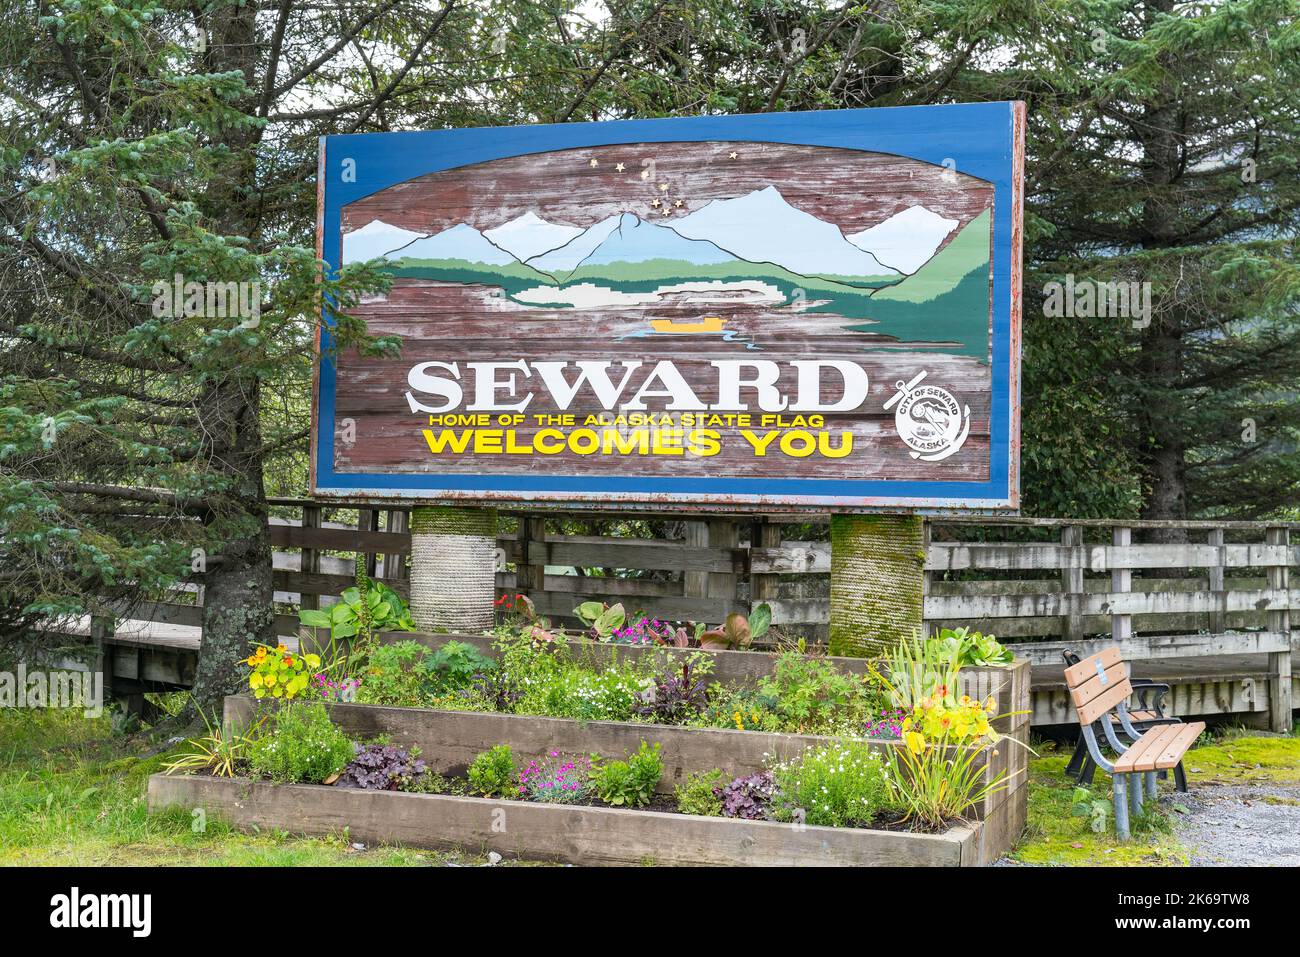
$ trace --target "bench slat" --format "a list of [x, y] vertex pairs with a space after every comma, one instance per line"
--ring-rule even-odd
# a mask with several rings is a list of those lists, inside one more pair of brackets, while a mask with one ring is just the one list
[[[1157, 720], [1163, 717], [1159, 712], [1152, 710], [1142, 710], [1140, 711], [1130, 711], [1129, 715], [1132, 722], [1139, 722]], [[1120, 724], [1120, 719], [1118, 713], [1114, 713], [1110, 715], [1110, 719], [1113, 724]]]
[[1122, 755], [1115, 761], [1115, 771], [1121, 773], [1143, 770], [1146, 761], [1153, 753], [1157, 756], [1162, 752], [1166, 740], [1176, 736], [1180, 729], [1179, 725], [1165, 725], [1149, 730]]
[[1192, 722], [1187, 724], [1162, 726], [1149, 731], [1127, 752], [1115, 761], [1115, 770], [1118, 774], [1161, 770], [1176, 766], [1205, 729], [1204, 722]]
[[1177, 765], [1184, 755], [1198, 739], [1205, 728], [1205, 724], [1201, 722], [1193, 722], [1179, 727], [1180, 733], [1172, 741], [1168, 742], [1160, 755], [1155, 758], [1154, 769], [1160, 769], [1171, 768]]
[[1074, 690], [1077, 711], [1081, 725], [1089, 725], [1120, 704], [1127, 701], [1132, 693], [1132, 687], [1122, 664], [1107, 672], [1107, 683], [1103, 686], [1099, 679], [1094, 679], [1095, 690], [1101, 692], [1093, 696], [1089, 695], [1090, 700], [1085, 699], [1085, 703], [1079, 704], [1080, 689]]
[[1072, 690], [1077, 687], [1096, 677], [1096, 663], [1100, 661], [1103, 669], [1108, 670], [1114, 666], [1121, 663], [1121, 652], [1119, 646], [1110, 646], [1095, 654], [1081, 660], [1076, 664], [1067, 667], [1064, 672], [1067, 688]]

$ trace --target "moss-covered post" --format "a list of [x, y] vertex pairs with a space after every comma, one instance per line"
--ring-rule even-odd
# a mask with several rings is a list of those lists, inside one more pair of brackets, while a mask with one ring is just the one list
[[831, 570], [829, 651], [834, 655], [859, 657], [879, 654], [903, 639], [921, 634], [923, 623], [924, 581], [924, 520], [916, 515], [831, 515]]
[[495, 594], [495, 563], [497, 512], [491, 508], [443, 507], [420, 506], [412, 509], [410, 521], [411, 546], [410, 604], [413, 619], [421, 630], [451, 632], [480, 632], [492, 626]]

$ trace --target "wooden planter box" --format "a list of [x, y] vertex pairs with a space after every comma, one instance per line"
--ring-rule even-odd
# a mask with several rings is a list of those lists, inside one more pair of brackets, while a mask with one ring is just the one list
[[[664, 771], [657, 790], [668, 795], [691, 773], [719, 768], [729, 775], [751, 774], [763, 769], [769, 756], [778, 759], [794, 758], [810, 745], [827, 743], [834, 739], [816, 736], [603, 721], [587, 722], [558, 718], [338, 703], [329, 705], [332, 721], [352, 738], [362, 740], [385, 736], [400, 747], [418, 746], [429, 769], [444, 774], [462, 776], [477, 755], [498, 744], [509, 744], [517, 759], [525, 760], [552, 750], [567, 753], [618, 756], [637, 749], [642, 741], [660, 744]], [[1024, 827], [1027, 795], [1024, 748], [1005, 741], [991, 752], [985, 774], [995, 777], [1005, 771], [1011, 777], [1006, 788], [988, 796], [972, 810], [972, 817], [984, 822], [987, 847], [996, 856], [1007, 851]], [[233, 725], [247, 725], [257, 711], [258, 700], [247, 696], [230, 696], [226, 699], [224, 718]], [[899, 746], [897, 742], [872, 740], [872, 748], [882, 749]], [[1014, 734], [1028, 743], [1028, 725]]]
[[980, 822], [955, 827], [936, 835], [861, 829], [816, 827], [645, 811], [542, 804], [466, 797], [348, 789], [315, 785], [277, 785], [240, 779], [155, 774], [149, 778], [148, 806], [151, 813], [172, 807], [200, 808], [241, 828], [269, 828], [300, 835], [325, 836], [347, 829], [349, 838], [372, 845], [397, 843], [415, 847], [499, 852], [503, 856], [586, 865], [629, 864], [744, 866], [979, 866], [993, 862], [1002, 851], [988, 844], [989, 827]]

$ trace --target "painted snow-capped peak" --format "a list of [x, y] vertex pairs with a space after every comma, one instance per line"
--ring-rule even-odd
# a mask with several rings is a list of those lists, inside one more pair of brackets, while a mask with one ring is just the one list
[[710, 241], [735, 256], [751, 262], [770, 262], [796, 273], [821, 276], [876, 277], [897, 275], [897, 270], [884, 265], [873, 255], [846, 240], [839, 228], [789, 204], [775, 186], [769, 186], [745, 195], [725, 200], [714, 200], [695, 212], [672, 222], [670, 228], [686, 238]]
[[419, 232], [391, 225], [376, 219], [357, 229], [344, 234], [342, 238], [342, 261], [345, 265], [383, 257], [390, 251], [408, 244], [424, 235]]
[[549, 222], [529, 211], [512, 220], [484, 231], [483, 235], [494, 244], [509, 252], [522, 261], [558, 248], [584, 232], [582, 227]]
[[710, 242], [685, 238], [666, 226], [645, 221], [630, 213], [624, 213], [609, 236], [582, 261], [581, 266], [601, 265], [621, 262], [634, 263], [656, 260], [684, 261], [696, 265], [704, 265], [732, 261], [736, 259]]
[[420, 238], [400, 248], [391, 250], [385, 257], [390, 260], [454, 260], [491, 265], [506, 265], [517, 262], [514, 256], [490, 242], [481, 232], [468, 224], [461, 223], [433, 235]]
[[946, 218], [920, 205], [914, 205], [890, 217], [876, 225], [847, 237], [850, 243], [874, 255], [876, 259], [906, 274], [912, 274], [928, 261], [947, 237], [959, 224], [959, 220]]
[[620, 225], [621, 215], [614, 215], [598, 222], [587, 228], [560, 247], [527, 259], [527, 265], [554, 275], [566, 274], [573, 271], [588, 256]]

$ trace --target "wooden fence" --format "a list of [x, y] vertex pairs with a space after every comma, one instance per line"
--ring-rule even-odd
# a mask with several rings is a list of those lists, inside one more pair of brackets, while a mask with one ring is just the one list
[[[1033, 662], [1034, 724], [1068, 723], [1073, 719], [1061, 677], [1061, 651], [1067, 647], [1083, 654], [1115, 641], [1140, 672], [1173, 684], [1172, 706], [1177, 714], [1233, 714], [1249, 722], [1289, 729], [1297, 691], [1290, 664], [1296, 643], [1289, 611], [1300, 606], [1300, 590], [1290, 586], [1290, 566], [1300, 566], [1300, 546], [1290, 540], [1296, 525], [1252, 523], [1158, 523], [990, 518], [935, 518], [927, 522], [925, 619], [928, 627], [966, 625], [997, 635]], [[512, 531], [499, 539], [497, 583], [501, 591], [528, 593], [542, 614], [563, 619], [583, 600], [617, 601], [663, 618], [719, 622], [727, 613], [766, 601], [781, 632], [819, 637], [826, 632], [830, 544], [806, 515], [655, 521], [672, 532], [661, 539], [565, 534], [556, 529], [593, 519], [549, 513], [502, 513]], [[369, 575], [407, 593], [408, 509], [276, 500], [271, 528], [280, 634], [296, 635], [296, 607], [320, 607], [354, 582], [358, 559]], [[192, 629], [200, 625], [201, 588], [191, 590], [183, 603], [161, 602], [129, 612], [132, 619]], [[145, 648], [159, 644], [148, 635], [122, 638]]]

